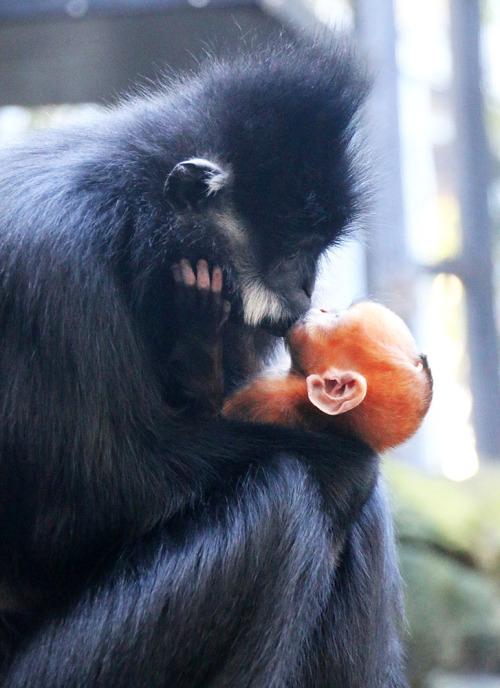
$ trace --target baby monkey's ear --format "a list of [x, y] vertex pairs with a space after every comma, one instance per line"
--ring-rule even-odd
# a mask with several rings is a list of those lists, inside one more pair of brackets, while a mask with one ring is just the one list
[[310, 375], [306, 378], [309, 401], [323, 412], [329, 415], [339, 415], [354, 408], [360, 404], [366, 396], [367, 386], [365, 377], [354, 371], [347, 371], [331, 368], [321, 375], [315, 374]]

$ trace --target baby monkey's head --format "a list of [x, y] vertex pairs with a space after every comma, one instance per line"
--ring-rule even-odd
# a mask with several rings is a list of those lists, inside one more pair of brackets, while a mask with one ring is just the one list
[[313, 405], [328, 415], [341, 416], [337, 420], [347, 431], [360, 437], [378, 451], [397, 445], [409, 438], [417, 430], [429, 408], [432, 396], [432, 378], [426, 357], [420, 354], [408, 328], [400, 318], [384, 306], [371, 302], [359, 302], [346, 310], [338, 312], [313, 309], [290, 330], [287, 341], [292, 361], [292, 369], [306, 376], [309, 399]]

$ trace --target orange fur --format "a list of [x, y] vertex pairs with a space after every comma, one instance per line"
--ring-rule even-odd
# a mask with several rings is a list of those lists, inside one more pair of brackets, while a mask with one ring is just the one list
[[[343, 432], [357, 436], [378, 451], [393, 447], [409, 438], [419, 427], [429, 407], [432, 395], [432, 378], [406, 325], [393, 313], [379, 304], [366, 302], [356, 304], [346, 311], [336, 314], [315, 311], [294, 326], [290, 332], [287, 342], [293, 365], [285, 378], [258, 378], [228, 399], [222, 409], [225, 416], [239, 420], [304, 427], [309, 430], [323, 431], [332, 426]], [[330, 416], [314, 407], [308, 397], [306, 377], [313, 373], [321, 375], [333, 366], [342, 371], [352, 370], [363, 376], [367, 384], [366, 396], [357, 407], [339, 415]]]

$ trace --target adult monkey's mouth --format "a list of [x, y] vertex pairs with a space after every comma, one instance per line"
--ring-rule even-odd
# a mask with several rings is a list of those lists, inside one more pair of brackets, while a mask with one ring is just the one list
[[298, 321], [301, 316], [298, 314], [295, 316], [290, 316], [280, 321], [276, 322], [265, 319], [261, 322], [260, 327], [271, 334], [277, 337], [285, 337], [288, 333], [292, 326]]

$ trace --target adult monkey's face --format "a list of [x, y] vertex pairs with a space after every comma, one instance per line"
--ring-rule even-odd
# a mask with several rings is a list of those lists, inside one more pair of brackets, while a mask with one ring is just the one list
[[324, 238], [309, 234], [294, 241], [283, 232], [270, 234], [265, 229], [253, 226], [239, 214], [231, 200], [234, 177], [231, 168], [203, 158], [193, 158], [177, 163], [168, 177], [165, 188], [167, 198], [187, 224], [195, 213], [199, 222], [200, 215], [204, 215], [208, 226], [214, 226], [224, 241], [235, 289], [232, 297], [237, 300], [243, 321], [253, 328], [263, 328], [278, 336], [283, 336], [298, 318], [309, 309], [316, 276], [316, 269], [318, 258], [326, 243]]

